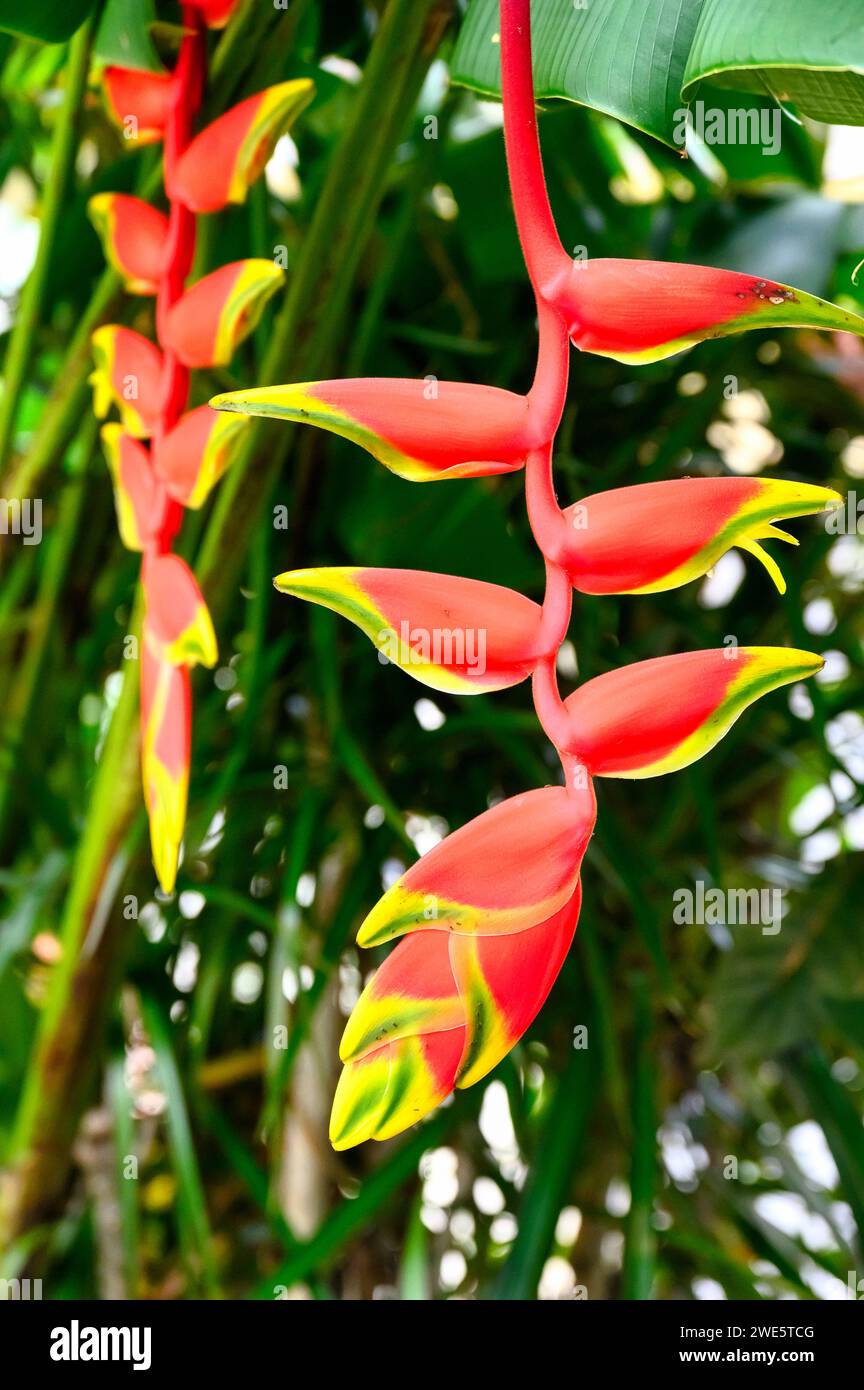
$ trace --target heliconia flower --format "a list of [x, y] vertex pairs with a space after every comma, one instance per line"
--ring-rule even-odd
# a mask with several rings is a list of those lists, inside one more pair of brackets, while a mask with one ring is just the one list
[[119, 423], [112, 422], [102, 427], [101, 434], [106, 459], [112, 478], [119, 531], [124, 545], [132, 551], [142, 551], [159, 530], [164, 517], [164, 501], [156, 482], [150, 460], [150, 454], [140, 441], [127, 433]]
[[330, 1140], [335, 1150], [344, 1150], [368, 1139], [386, 1140], [395, 1136], [439, 1105], [453, 1089], [464, 1046], [464, 1027], [407, 1037], [381, 1047], [344, 1067], [334, 1097], [330, 1123]]
[[161, 658], [171, 663], [191, 667], [199, 663], [212, 668], [218, 659], [217, 643], [210, 615], [192, 571], [181, 557], [170, 553], [146, 556], [142, 573], [148, 629], [159, 648]]
[[453, 973], [449, 955], [449, 937], [442, 932], [428, 931], [412, 935], [399, 943], [364, 990], [347, 1023], [340, 1046], [340, 1058], [345, 1062], [360, 1058], [388, 1043], [416, 1035], [465, 1028], [465, 1011]]
[[161, 406], [162, 354], [154, 344], [137, 332], [119, 325], [105, 325], [94, 331], [91, 340], [96, 368], [89, 378], [94, 388], [94, 412], [99, 419], [105, 418], [113, 402], [120, 411], [124, 430], [137, 438], [149, 438], [158, 426]]
[[529, 423], [527, 398], [502, 389], [464, 383], [427, 380], [358, 378], [259, 388], [217, 396], [210, 401], [214, 408], [315, 424], [357, 443], [399, 476], [414, 481], [429, 481], [447, 477], [473, 477], [510, 472], [523, 466], [527, 451], [537, 443]]
[[581, 882], [577, 882], [572, 896], [553, 916], [524, 932], [500, 936], [451, 934], [448, 938], [452, 968], [466, 1011], [466, 1041], [456, 1085], [467, 1089], [488, 1074], [519, 1040], [544, 1004], [572, 944], [581, 906]]
[[786, 586], [775, 559], [762, 548], [761, 540], [773, 538], [797, 545], [797, 540], [773, 524], [776, 520], [820, 512], [842, 503], [839, 493], [821, 486], [761, 477], [723, 477], [719, 478], [687, 478], [634, 485], [592, 495], [564, 511], [561, 546], [556, 556], [578, 590], [591, 594], [649, 593], [672, 589], [706, 574], [729, 549], [736, 547], [748, 551], [762, 562], [781, 594]]
[[581, 350], [632, 363], [644, 363], [668, 357], [700, 341], [756, 328], [807, 327], [842, 330], [864, 335], [864, 318], [805, 292], [766, 279], [713, 267], [665, 262], [598, 258], [572, 262], [566, 258], [562, 271], [543, 291], [564, 317], [574, 345]]
[[201, 279], [185, 292], [168, 313], [163, 345], [171, 348], [185, 365], [191, 368], [202, 368], [228, 364], [238, 344], [254, 330], [266, 304], [282, 283], [285, 274], [274, 262], [264, 259], [248, 259], [228, 264]]
[[171, 194], [196, 213], [215, 213], [230, 203], [237, 204], [244, 202], [248, 190], [262, 172], [277, 140], [314, 97], [314, 83], [306, 78], [284, 82], [248, 98], [219, 117], [196, 136], [180, 157], [171, 182]]
[[385, 1140], [422, 1118], [456, 1087], [465, 1088], [485, 1077], [524, 1034], [545, 1001], [570, 947], [579, 915], [582, 888], [578, 881], [570, 898], [552, 917], [528, 930], [508, 935], [469, 936], [435, 931], [420, 932], [400, 942], [365, 989], [346, 1026], [339, 1053], [345, 1065], [334, 1100], [330, 1129], [331, 1143], [341, 1150], [371, 1138]]
[[529, 675], [536, 661], [541, 608], [523, 595], [500, 585], [422, 571], [351, 567], [296, 570], [279, 576], [273, 582], [280, 591], [324, 605], [355, 623], [387, 658], [422, 683], [435, 689], [466, 694], [498, 690], [517, 684]]
[[168, 219], [164, 214], [141, 199], [121, 194], [102, 193], [91, 197], [88, 203], [88, 212], [103, 243], [106, 257], [122, 277], [128, 292], [141, 295], [157, 294], [165, 258], [168, 229]]
[[109, 65], [103, 70], [102, 79], [106, 107], [112, 119], [129, 141], [138, 145], [145, 145], [160, 141], [163, 137], [168, 117], [172, 90], [172, 79], [170, 73], [158, 73]]
[[176, 426], [154, 444], [154, 471], [173, 498], [187, 508], [196, 509], [201, 507], [212, 489], [236, 457], [243, 434], [250, 423], [248, 419], [218, 413], [205, 405], [183, 414]]
[[824, 663], [821, 656], [797, 649], [774, 647], [729, 647], [665, 656], [618, 668], [583, 684], [564, 703], [573, 728], [565, 750], [580, 758], [591, 775], [639, 779], [676, 771], [697, 760], [714, 747], [746, 708], [762, 695], [783, 685], [802, 680], [820, 670]]
[[186, 815], [190, 759], [191, 705], [190, 676], [187, 666], [174, 664], [161, 655], [161, 644], [150, 632], [145, 622], [141, 664], [142, 775], [145, 803], [148, 811], [153, 862], [163, 892], [170, 893], [174, 887]]
[[190, 5], [199, 11], [208, 27], [215, 29], [224, 27], [227, 23], [240, 0], [189, 0]]
[[356, 939], [360, 946], [374, 946], [410, 932], [429, 930], [471, 935], [487, 935], [522, 932], [553, 916], [573, 894], [597, 811], [592, 786], [572, 792], [562, 787], [544, 787], [505, 800], [451, 834], [408, 869], [384, 895], [362, 924]]

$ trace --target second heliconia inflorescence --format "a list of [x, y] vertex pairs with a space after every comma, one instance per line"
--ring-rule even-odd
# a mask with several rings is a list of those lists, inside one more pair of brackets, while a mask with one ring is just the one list
[[218, 415], [207, 404], [189, 410], [190, 370], [228, 365], [238, 345], [253, 331], [269, 298], [283, 285], [284, 271], [271, 260], [248, 259], [222, 266], [187, 286], [196, 246], [196, 214], [216, 212], [244, 201], [278, 140], [313, 97], [313, 84], [306, 78], [282, 82], [241, 102], [195, 133], [207, 68], [206, 29], [225, 25], [238, 0], [192, 0], [183, 6], [183, 33], [176, 65], [170, 73], [107, 66], [101, 77], [107, 112], [131, 145], [163, 143], [165, 211], [127, 194], [100, 193], [90, 200], [89, 210], [109, 260], [131, 295], [155, 298], [156, 342], [127, 326], [104, 324], [93, 334], [95, 414], [104, 419], [114, 407], [120, 417], [102, 426], [103, 444], [114, 487], [118, 525], [123, 544], [141, 554], [144, 609], [140, 659], [142, 775], [155, 871], [165, 893], [174, 890], [186, 819], [191, 743], [191, 667], [217, 663], [216, 639], [207, 607], [190, 567], [170, 550], [186, 508], [198, 509], [237, 455], [247, 422]]

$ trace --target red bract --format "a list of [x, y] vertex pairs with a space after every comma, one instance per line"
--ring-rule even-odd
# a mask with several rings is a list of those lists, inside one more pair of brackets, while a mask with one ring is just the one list
[[141, 753], [143, 789], [149, 820], [153, 862], [163, 892], [172, 892], [175, 883], [187, 807], [191, 734], [191, 688], [188, 668], [167, 660], [145, 626], [141, 657]]
[[568, 901], [575, 889], [583, 857], [594, 826], [596, 805], [591, 784], [579, 791], [549, 786], [505, 800], [453, 833], [409, 869], [384, 895], [358, 930], [357, 942], [362, 946], [378, 945], [410, 931], [436, 930], [473, 936], [525, 931], [550, 917]]
[[267, 301], [283, 283], [284, 272], [270, 260], [252, 259], [229, 264], [199, 280], [172, 306], [166, 318], [163, 341], [186, 367], [205, 368], [229, 363], [236, 347], [256, 326]]
[[347, 567], [300, 570], [278, 576], [274, 582], [279, 591], [324, 605], [357, 624], [390, 662], [432, 688], [466, 694], [502, 689], [517, 684], [530, 675], [539, 654], [541, 608], [526, 597], [505, 587], [459, 577], [419, 571]]
[[314, 85], [306, 78], [280, 84], [247, 99], [214, 121], [195, 137], [178, 162], [172, 185], [173, 194], [195, 213], [210, 213], [218, 211], [230, 203], [243, 203], [250, 187], [263, 170], [276, 141], [289, 127], [314, 96]]
[[161, 406], [163, 358], [158, 348], [147, 339], [133, 330], [117, 325], [104, 325], [94, 332], [91, 341], [95, 365], [90, 381], [94, 388], [94, 412], [99, 419], [105, 418], [113, 404], [119, 409], [125, 431], [136, 438], [149, 438], [159, 427]]
[[[510, 797], [451, 834], [406, 871], [370, 912], [357, 934], [361, 947], [405, 937], [364, 991], [346, 1027], [340, 1054], [345, 1065], [334, 1102], [330, 1137], [336, 1148], [393, 1136], [436, 1106], [456, 1086], [468, 1086], [486, 1075], [527, 1028], [545, 999], [570, 945], [581, 901], [581, 866], [596, 820], [593, 776], [640, 778], [678, 770], [706, 753], [758, 696], [818, 671], [820, 656], [785, 648], [733, 648], [663, 657], [611, 672], [580, 687], [564, 702], [557, 687], [556, 659], [569, 627], [573, 586], [587, 593], [649, 593], [699, 578], [733, 545], [754, 553], [783, 588], [777, 564], [760, 546], [765, 538], [793, 541], [774, 522], [823, 510], [839, 501], [837, 493], [807, 484], [754, 478], [682, 479], [593, 494], [562, 512], [555, 495], [551, 453], [566, 399], [570, 336], [578, 348], [636, 362], [661, 358], [703, 339], [755, 327], [803, 324], [864, 331], [864, 321], [811, 296], [765, 279], [705, 267], [616, 260], [571, 263], [560, 243], [548, 200], [539, 147], [531, 68], [529, 0], [500, 0], [505, 145], [517, 227], [537, 306], [540, 346], [535, 380], [527, 397], [477, 385], [436, 381], [341, 380], [268, 387], [215, 397], [218, 409], [312, 423], [358, 443], [401, 477], [418, 480], [500, 473], [525, 466], [528, 518], [547, 571], [542, 608], [510, 590], [450, 576], [359, 567], [292, 571], [275, 580], [282, 591], [323, 604], [355, 622], [390, 659], [427, 684], [464, 693], [515, 684], [530, 672], [537, 717], [560, 757], [564, 784]], [[489, 664], [482, 676], [465, 661], [467, 633], [486, 633]], [[453, 635], [462, 635], [461, 656], [453, 656]]]
[[147, 555], [142, 573], [146, 607], [146, 619], [148, 630], [158, 644], [162, 657], [176, 665], [183, 665], [190, 668], [199, 663], [212, 668], [217, 660], [217, 646], [210, 616], [192, 571], [180, 557], [169, 553]]
[[755, 328], [802, 327], [841, 329], [864, 335], [864, 319], [810, 294], [767, 279], [706, 266], [613, 259], [588, 259], [571, 262], [546, 290], [547, 298], [564, 317], [573, 343], [578, 349], [633, 363], [647, 362], [670, 356], [698, 342]]
[[143, 551], [152, 547], [164, 521], [165, 501], [153, 475], [148, 451], [138, 439], [126, 433], [121, 425], [112, 422], [102, 427], [101, 433], [106, 459], [113, 482], [118, 525], [122, 541], [130, 550]]
[[335, 1149], [345, 1149], [367, 1139], [385, 1140], [421, 1118], [457, 1087], [469, 1087], [489, 1073], [523, 1035], [546, 1000], [572, 942], [581, 903], [581, 886], [578, 882], [572, 896], [556, 914], [529, 930], [512, 935], [470, 937], [431, 931], [412, 935], [398, 945], [364, 991], [346, 1027], [339, 1052], [345, 1066], [333, 1104], [330, 1137]]
[[196, 509], [201, 507], [212, 489], [237, 455], [243, 435], [249, 423], [246, 419], [221, 415], [205, 405], [183, 415], [175, 426], [155, 443], [153, 463], [155, 472], [172, 498], [185, 507]]
[[139, 199], [125, 195], [98, 194], [89, 200], [88, 211], [101, 238], [106, 256], [122, 276], [127, 292], [144, 295], [156, 295], [165, 264], [168, 236], [168, 220], [161, 212]]
[[102, 436], [114, 487], [119, 530], [124, 544], [141, 552], [145, 612], [141, 646], [141, 764], [154, 867], [163, 891], [173, 891], [181, 852], [188, 792], [191, 727], [190, 668], [199, 663], [213, 667], [217, 658], [216, 638], [208, 609], [191, 569], [169, 549], [179, 526], [182, 507], [200, 507], [236, 454], [248, 421], [216, 415], [207, 405], [188, 412], [189, 368], [227, 364], [237, 344], [254, 328], [266, 300], [282, 282], [283, 272], [271, 261], [248, 260], [221, 267], [186, 290], [195, 250], [195, 210], [212, 211], [241, 198], [261, 169], [271, 143], [313, 95], [309, 80], [282, 84], [246, 101], [191, 139], [204, 88], [206, 53], [204, 26], [224, 25], [234, 7], [233, 0], [197, 0], [182, 7], [183, 33], [177, 65], [172, 73], [153, 74], [112, 67], [104, 72], [105, 104], [126, 137], [140, 144], [164, 139], [164, 180], [168, 215], [126, 194], [103, 193], [90, 200], [90, 211], [107, 255], [131, 293], [155, 295], [158, 346], [129, 328], [107, 324], [94, 332], [94, 411], [102, 419], [116, 406], [123, 422], [104, 425]]
[[703, 756], [720, 740], [743, 711], [759, 697], [783, 685], [799, 681], [816, 673], [824, 664], [820, 655], [784, 647], [727, 648], [678, 654], [621, 667], [584, 684], [563, 703], [571, 726], [564, 747], [594, 775], [637, 779], [677, 771]]
[[529, 399], [500, 389], [445, 381], [360, 378], [261, 388], [218, 396], [210, 402], [217, 409], [312, 423], [359, 444], [393, 472], [412, 481], [430, 481], [447, 477], [475, 477], [512, 471], [523, 466], [528, 452], [538, 440], [529, 417]]
[[763, 540], [774, 539], [794, 544], [798, 542], [775, 524], [779, 520], [821, 512], [843, 501], [832, 489], [771, 478], [725, 477], [680, 479], [625, 487], [586, 497], [563, 512], [554, 551], [555, 561], [565, 568], [574, 587], [588, 594], [650, 593], [668, 590], [705, 575], [730, 548], [738, 547], [751, 553], [765, 565], [781, 593], [786, 587], [775, 560], [761, 546]]
[[114, 66], [105, 67], [102, 77], [106, 108], [126, 139], [135, 144], [143, 145], [161, 141], [168, 119], [172, 85], [171, 76], [166, 73], [154, 73]]

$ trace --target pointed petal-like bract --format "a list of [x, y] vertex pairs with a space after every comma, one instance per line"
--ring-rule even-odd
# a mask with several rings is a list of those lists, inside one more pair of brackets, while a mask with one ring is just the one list
[[384, 1140], [395, 1136], [430, 1112], [452, 1092], [464, 1044], [464, 1028], [402, 1038], [345, 1065], [335, 1093], [330, 1123], [330, 1140], [335, 1149], [344, 1150], [368, 1139]]
[[124, 545], [132, 551], [143, 551], [160, 527], [164, 510], [151, 465], [149, 453], [141, 442], [125, 432], [120, 424], [112, 422], [102, 427], [101, 434], [106, 460], [112, 478], [119, 532]]
[[489, 936], [468, 936], [432, 930], [414, 933], [400, 942], [365, 989], [346, 1026], [339, 1052], [345, 1066], [334, 1103], [330, 1134], [335, 1147], [341, 1150], [370, 1138], [385, 1139], [408, 1127], [439, 1103], [455, 1087], [469, 1087], [489, 1073], [523, 1035], [543, 1005], [572, 943], [582, 895], [578, 881], [571, 897], [552, 917], [522, 932]]
[[172, 75], [108, 65], [103, 71], [102, 78], [106, 109], [129, 143], [141, 146], [162, 140], [167, 122], [172, 90]]
[[706, 574], [728, 550], [737, 545], [763, 560], [781, 592], [786, 589], [775, 563], [762, 551], [759, 541], [771, 538], [794, 541], [771, 524], [783, 519], [820, 512], [843, 502], [839, 494], [824, 487], [769, 478], [724, 477], [720, 478], [686, 478], [625, 487], [587, 497], [563, 512], [567, 522], [566, 540], [558, 557], [578, 591], [590, 594], [650, 593], [672, 589]]
[[189, 668], [173, 664], [160, 654], [160, 644], [149, 631], [145, 622], [141, 668], [142, 773], [145, 801], [149, 818], [153, 862], [162, 889], [167, 893], [173, 891], [185, 822], [189, 777], [191, 708]]
[[672, 655], [632, 664], [597, 677], [577, 689], [564, 703], [573, 729], [566, 750], [580, 758], [592, 775], [639, 779], [677, 771], [700, 758], [718, 743], [742, 712], [761, 695], [814, 674], [824, 665], [822, 657], [806, 651], [775, 647], [731, 647]]
[[168, 313], [164, 341], [189, 368], [203, 368], [228, 364], [236, 348], [256, 327], [266, 303], [281, 285], [284, 278], [284, 272], [270, 260], [251, 259], [231, 263], [204, 277], [187, 290]]
[[672, 355], [698, 342], [755, 328], [812, 327], [864, 334], [864, 318], [812, 295], [769, 280], [713, 267], [663, 262], [599, 258], [569, 263], [560, 278], [546, 289], [547, 296], [564, 316], [573, 344], [581, 350], [636, 364], [658, 360]]
[[94, 332], [91, 339], [95, 365], [90, 381], [94, 388], [94, 412], [99, 419], [105, 418], [113, 402], [120, 411], [124, 430], [136, 438], [149, 438], [158, 426], [161, 405], [162, 355], [154, 344], [133, 330], [117, 325], [104, 325]]
[[260, 388], [217, 396], [210, 401], [214, 408], [315, 424], [357, 443], [399, 476], [414, 481], [430, 481], [442, 478], [483, 476], [513, 471], [523, 466], [526, 454], [535, 441], [529, 427], [527, 398], [498, 388], [434, 380], [356, 378]]
[[157, 293], [164, 263], [168, 231], [168, 220], [164, 214], [141, 199], [121, 194], [101, 193], [89, 199], [88, 212], [102, 241], [106, 257], [122, 277], [128, 293], [153, 296]]
[[418, 1034], [446, 1031], [464, 1025], [464, 1009], [451, 968], [447, 936], [437, 930], [414, 934], [400, 942], [372, 978], [354, 1008], [346, 1026], [340, 1046], [340, 1057], [345, 1062], [359, 1058], [389, 1043]]
[[215, 213], [230, 203], [238, 204], [244, 201], [249, 188], [262, 172], [276, 142], [314, 96], [314, 83], [304, 78], [285, 82], [250, 97], [219, 117], [196, 136], [181, 156], [172, 180], [171, 193], [195, 213]]
[[551, 917], [572, 897], [596, 815], [593, 787], [570, 793], [562, 787], [543, 787], [506, 800], [454, 832], [407, 870], [380, 900], [359, 929], [357, 943], [362, 946], [377, 945], [410, 932], [434, 930], [450, 933], [490, 935], [523, 931]]
[[204, 405], [184, 414], [175, 427], [154, 444], [154, 470], [171, 496], [185, 507], [192, 509], [200, 508], [213, 488], [236, 457], [243, 434], [250, 423], [248, 419], [219, 413]]
[[210, 615], [192, 571], [181, 557], [170, 553], [147, 556], [142, 575], [145, 595], [148, 627], [160, 649], [160, 654], [166, 661], [191, 667], [199, 663], [212, 668], [219, 654]]
[[456, 1081], [458, 1088], [467, 1088], [486, 1076], [521, 1038], [545, 1002], [572, 943], [581, 904], [581, 883], [577, 883], [572, 897], [551, 918], [521, 933], [492, 936], [451, 934], [448, 939], [451, 964], [465, 1012], [465, 1046]]
[[435, 689], [466, 694], [498, 690], [519, 683], [530, 674], [536, 657], [541, 608], [525, 596], [502, 586], [459, 577], [419, 571], [350, 567], [297, 570], [278, 576], [274, 582], [280, 591], [321, 604], [356, 623], [384, 656], [422, 683]]

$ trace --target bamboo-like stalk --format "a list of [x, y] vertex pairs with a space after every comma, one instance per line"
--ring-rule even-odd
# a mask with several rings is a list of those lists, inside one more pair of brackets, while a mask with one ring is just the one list
[[[15, 678], [5, 702], [3, 736], [0, 745], [0, 844], [4, 841], [20, 771], [18, 756], [29, 725], [48, 651], [55, 617], [66, 580], [81, 519], [88, 480], [86, 469], [66, 484], [58, 506], [56, 523], [47, 541], [47, 551], [34, 603], [30, 614], [26, 639], [22, 653], [16, 664]], [[83, 427], [80, 442], [87, 461], [95, 446], [97, 433], [97, 422], [90, 418]]]
[[67, 352], [62, 372], [46, 404], [33, 438], [26, 452], [11, 464], [4, 478], [2, 495], [8, 501], [20, 501], [33, 496], [42, 477], [59, 458], [72, 438], [87, 404], [88, 392], [87, 377], [92, 368], [91, 337], [96, 328], [111, 316], [121, 297], [121, 282], [117, 272], [109, 268], [102, 273], [90, 301], [79, 322]]
[[13, 436], [18, 407], [32, 354], [35, 335], [41, 312], [46, 281], [53, 254], [64, 195], [75, 154], [78, 119], [86, 82], [95, 20], [92, 16], [71, 40], [66, 75], [66, 89], [52, 143], [51, 159], [44, 194], [38, 248], [35, 263], [23, 289], [18, 313], [7, 348], [3, 376], [3, 393], [0, 399], [0, 470], [4, 467]]
[[[124, 868], [120, 849], [138, 804], [137, 672], [127, 669], [92, 791], [87, 820], [75, 860], [61, 930], [63, 956], [55, 971], [24, 1088], [9, 1153], [10, 1172], [0, 1212], [0, 1243], [34, 1231], [56, 1211], [65, 1189], [72, 1139], [90, 1087], [109, 998], [130, 937], [130, 925], [114, 905]], [[381, 198], [392, 153], [414, 105], [425, 72], [453, 9], [452, 0], [391, 0], [372, 47], [354, 115], [333, 158], [268, 356], [269, 379], [277, 378], [301, 358], [311, 368], [337, 350], [344, 337], [348, 295]], [[275, 466], [254, 468], [255, 454], [249, 449], [228, 475], [216, 513], [208, 533], [201, 569], [215, 581], [207, 597], [216, 615], [233, 593], [233, 577], [266, 496]]]

